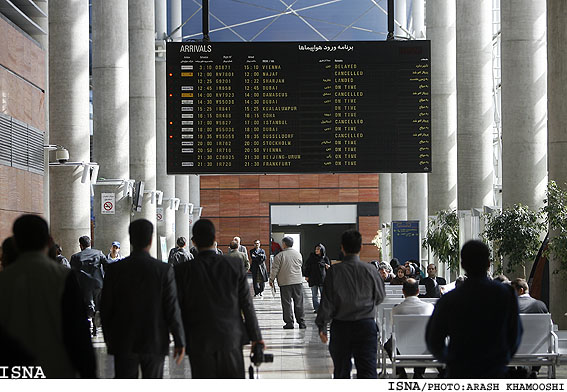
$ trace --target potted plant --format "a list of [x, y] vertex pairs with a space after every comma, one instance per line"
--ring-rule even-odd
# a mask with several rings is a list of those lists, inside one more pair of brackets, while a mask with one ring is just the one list
[[561, 271], [567, 271], [567, 191], [558, 186], [555, 181], [550, 180], [546, 194], [548, 199], [544, 200], [545, 206], [541, 209], [545, 215], [546, 222], [549, 226], [551, 232], [548, 250], [551, 256], [558, 261], [559, 268], [552, 272], [557, 273]]
[[429, 221], [427, 232], [425, 237], [421, 245], [430, 249], [440, 262], [445, 263], [451, 272], [458, 272], [460, 262], [459, 247], [459, 223], [456, 210], [443, 210], [438, 212], [436, 216]]
[[505, 273], [512, 273], [519, 270], [523, 277], [526, 277], [526, 262], [534, 259], [537, 254], [541, 242], [540, 238], [545, 226], [540, 212], [529, 209], [529, 207], [519, 204], [515, 204], [511, 207], [506, 207], [499, 213], [491, 215], [484, 215], [486, 221], [484, 231], [482, 235], [484, 239], [492, 242], [492, 248], [496, 266], [495, 273], [500, 273], [504, 270], [503, 265], [505, 265]]

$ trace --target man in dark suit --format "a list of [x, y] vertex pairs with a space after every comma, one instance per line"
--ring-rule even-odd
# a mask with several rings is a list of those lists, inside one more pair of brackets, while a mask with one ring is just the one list
[[[47, 256], [50, 237], [47, 221], [36, 215], [22, 215], [13, 224], [14, 240], [20, 254], [15, 262], [0, 273], [0, 365], [7, 366], [41, 366], [41, 373], [48, 378], [96, 378], [96, 362], [83, 303], [75, 272], [54, 261]], [[10, 377], [10, 368], [3, 367], [4, 378]]]
[[252, 339], [252, 349], [258, 344], [263, 344], [245, 272], [240, 259], [218, 255], [215, 250], [215, 228], [211, 220], [201, 219], [193, 226], [193, 240], [198, 250], [197, 256], [191, 263], [183, 263], [175, 267], [175, 275], [178, 289], [180, 306], [188, 342], [187, 349], [191, 366], [192, 378], [244, 378], [245, 373], [242, 346]]
[[92, 330], [91, 332], [94, 337], [97, 334], [95, 322], [95, 313], [98, 307], [100, 293], [103, 283], [103, 266], [107, 264], [107, 259], [101, 251], [91, 248], [91, 239], [87, 236], [83, 236], [79, 238], [79, 243], [81, 251], [72, 255], [70, 262], [71, 268], [78, 273], [80, 287], [83, 294], [83, 299], [86, 305], [86, 311]]
[[424, 294], [420, 294], [419, 297], [424, 298], [440, 298], [441, 296], [440, 286], [447, 284], [445, 279], [437, 276], [437, 267], [433, 264], [429, 264], [427, 267], [427, 271], [428, 277], [421, 279], [419, 283], [425, 286], [426, 291]]
[[548, 309], [545, 303], [530, 296], [529, 291], [529, 287], [525, 279], [517, 278], [511, 282], [512, 287], [514, 288], [518, 296], [518, 301], [519, 313], [548, 313]]
[[163, 378], [164, 357], [169, 353], [169, 331], [172, 335], [175, 343], [174, 356], [180, 364], [185, 352], [185, 339], [177, 297], [177, 291], [172, 267], [150, 256], [149, 251], [152, 241], [153, 225], [144, 218], [131, 222], [129, 229], [131, 246], [133, 250], [130, 256], [117, 263], [110, 264], [104, 282], [101, 301], [101, 314], [104, 336], [109, 354], [114, 355], [115, 371], [116, 378], [138, 378], [138, 366], [141, 366], [142, 378]]
[[518, 304], [512, 287], [489, 279], [486, 272], [490, 266], [489, 248], [479, 240], [472, 240], [465, 243], [461, 251], [461, 264], [469, 277], [460, 287], [447, 293], [437, 301], [434, 312], [430, 318], [426, 330], [426, 341], [429, 351], [440, 361], [447, 364], [447, 378], [503, 378], [507, 372], [507, 365], [517, 350], [520, 343], [523, 330], [518, 312]]

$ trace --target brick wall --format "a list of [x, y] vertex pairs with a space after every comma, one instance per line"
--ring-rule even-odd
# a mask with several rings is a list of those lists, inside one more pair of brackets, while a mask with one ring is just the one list
[[[212, 220], [216, 227], [219, 247], [224, 251], [234, 236], [239, 234], [244, 245], [251, 248], [254, 240], [260, 238], [264, 249], [268, 248], [270, 232], [269, 203], [287, 203], [291, 204], [314, 203], [341, 203], [378, 202], [378, 174], [314, 174], [312, 175], [243, 175], [221, 176], [201, 176], [201, 205], [203, 209], [202, 217]], [[377, 259], [377, 249], [370, 243], [379, 227], [378, 217], [359, 217], [359, 230], [363, 237], [363, 246], [362, 257], [368, 259]]]

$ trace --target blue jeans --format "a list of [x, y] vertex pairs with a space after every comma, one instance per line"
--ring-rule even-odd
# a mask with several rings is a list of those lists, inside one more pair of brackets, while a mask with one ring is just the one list
[[331, 324], [329, 349], [334, 365], [334, 379], [350, 378], [352, 363], [351, 357], [354, 357], [355, 365], [357, 369], [357, 378], [361, 379], [365, 378], [372, 379], [377, 379], [377, 339], [378, 329], [374, 319], [363, 319], [355, 321], [347, 321], [333, 320]]
[[319, 294], [320, 292], [322, 296], [322, 288], [324, 287], [315, 285], [311, 287], [312, 296], [313, 308], [316, 312], [318, 310], [320, 303], [319, 298]]

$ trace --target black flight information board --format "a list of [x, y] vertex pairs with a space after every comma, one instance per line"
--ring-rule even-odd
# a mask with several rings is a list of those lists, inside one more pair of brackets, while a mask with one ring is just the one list
[[354, 42], [167, 42], [167, 174], [341, 173], [431, 172], [431, 128], [430, 41], [358, 41]]

